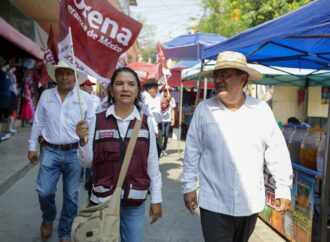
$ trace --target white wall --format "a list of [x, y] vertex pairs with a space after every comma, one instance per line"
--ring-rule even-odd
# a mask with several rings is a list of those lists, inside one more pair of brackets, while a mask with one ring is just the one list
[[308, 116], [313, 117], [328, 117], [328, 104], [321, 104], [321, 87], [311, 87], [309, 88], [308, 99]]
[[303, 103], [298, 106], [297, 99], [297, 95], [298, 87], [291, 87], [275, 86], [274, 85], [273, 90], [272, 109], [274, 113], [276, 120], [285, 123], [289, 117], [295, 116], [297, 118], [301, 121], [304, 121], [302, 120], [303, 112]]

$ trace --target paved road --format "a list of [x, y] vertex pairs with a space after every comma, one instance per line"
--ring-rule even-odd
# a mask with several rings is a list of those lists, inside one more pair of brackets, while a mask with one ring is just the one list
[[[0, 196], [0, 242], [40, 242], [39, 229], [41, 219], [41, 215], [34, 185], [38, 170], [38, 166], [30, 166], [26, 159], [27, 141], [29, 133], [29, 129], [20, 129], [20, 133], [16, 136], [7, 141], [0, 143], [0, 160], [2, 164], [0, 171], [0, 176], [8, 178], [0, 180], [0, 190], [4, 191]], [[199, 214], [191, 215], [185, 208], [182, 199], [180, 182], [182, 170], [182, 160], [177, 151], [178, 144], [176, 140], [169, 140], [169, 155], [160, 159], [160, 164], [163, 180], [163, 216], [161, 220], [152, 225], [149, 224], [148, 209], [146, 210], [145, 219], [145, 242], [199, 242], [203, 241], [199, 219]], [[249, 242], [279, 242], [284, 241], [280, 237], [262, 222], [258, 221], [256, 229]], [[86, 193], [81, 186], [80, 199], [79, 197], [80, 207], [87, 200]], [[61, 185], [59, 183], [56, 201], [60, 208], [62, 198]], [[55, 232], [47, 242], [57, 242], [58, 238]], [[58, 217], [54, 224], [56, 232], [58, 220]], [[5, 179], [6, 186], [2, 185]], [[180, 144], [183, 148], [184, 143]]]

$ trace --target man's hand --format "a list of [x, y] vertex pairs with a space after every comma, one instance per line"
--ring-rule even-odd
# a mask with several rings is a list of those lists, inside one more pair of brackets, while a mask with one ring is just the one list
[[277, 211], [282, 213], [286, 212], [289, 208], [291, 202], [290, 201], [290, 200], [282, 198], [279, 198], [275, 200], [276, 205], [276, 209]]
[[157, 203], [155, 204], [150, 204], [150, 209], [149, 214], [151, 218], [151, 224], [152, 224], [158, 220], [162, 215], [162, 210], [161, 203]]
[[184, 195], [184, 199], [185, 205], [189, 211], [190, 211], [192, 215], [193, 214], [195, 209], [196, 209], [198, 205], [197, 200], [197, 196], [196, 191], [192, 191], [192, 192], [185, 193]]
[[82, 121], [79, 121], [76, 127], [76, 132], [78, 136], [80, 139], [79, 144], [80, 142], [80, 146], [83, 146], [87, 144], [88, 140], [88, 125], [86, 121], [84, 120], [80, 120]]
[[28, 151], [28, 158], [33, 165], [37, 164], [38, 162], [38, 152], [36, 151]]

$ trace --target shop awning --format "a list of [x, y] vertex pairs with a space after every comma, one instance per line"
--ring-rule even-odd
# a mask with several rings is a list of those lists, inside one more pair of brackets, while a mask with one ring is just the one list
[[[3, 55], [7, 54], [6, 49], [9, 51], [8, 54], [13, 53], [15, 53], [15, 50], [11, 49], [8, 50], [8, 48], [5, 43], [6, 41], [20, 48], [26, 54], [30, 55], [35, 58], [42, 59], [43, 57], [40, 47], [27, 37], [14, 28], [2, 18], [0, 16], [0, 31], [1, 55]], [[22, 52], [18, 51], [21, 56]]]

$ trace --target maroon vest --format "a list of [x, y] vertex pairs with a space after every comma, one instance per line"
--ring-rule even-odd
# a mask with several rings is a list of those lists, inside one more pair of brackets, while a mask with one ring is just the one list
[[[106, 111], [97, 114], [95, 131], [93, 152], [94, 156], [92, 169], [93, 173], [92, 178], [93, 188], [92, 193], [98, 197], [106, 197], [112, 195], [115, 189], [119, 176], [120, 171], [124, 158], [127, 146], [133, 131], [136, 119], [132, 120], [130, 123], [125, 137], [120, 137], [120, 135], [116, 119], [112, 115], [106, 116]], [[143, 114], [143, 118], [140, 130], [134, 149], [127, 173], [122, 187], [124, 191], [123, 200], [125, 204], [134, 205], [141, 204], [145, 199], [150, 186], [150, 178], [147, 171], [147, 162], [149, 151], [149, 130], [147, 122], [147, 116]]]

